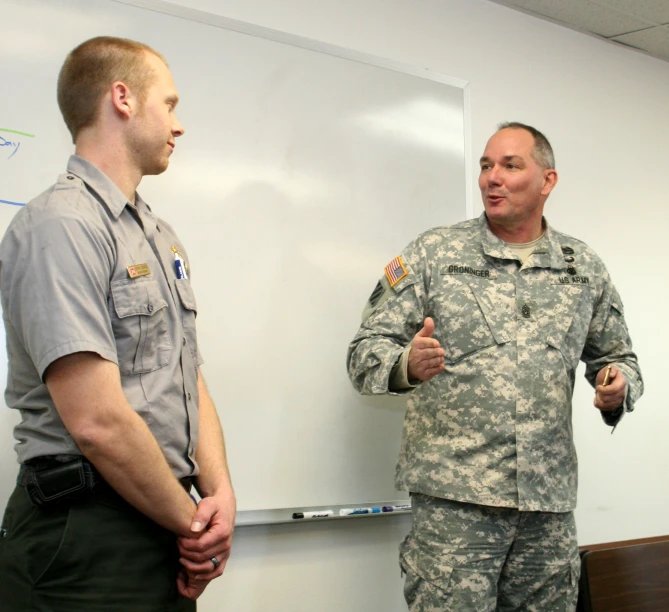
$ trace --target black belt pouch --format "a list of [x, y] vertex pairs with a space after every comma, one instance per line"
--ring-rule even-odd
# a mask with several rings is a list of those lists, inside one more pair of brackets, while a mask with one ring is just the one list
[[62, 501], [74, 499], [89, 491], [89, 488], [82, 459], [77, 459], [52, 467], [38, 470], [32, 469], [27, 470], [25, 481], [25, 488], [33, 504], [39, 507], [49, 506]]

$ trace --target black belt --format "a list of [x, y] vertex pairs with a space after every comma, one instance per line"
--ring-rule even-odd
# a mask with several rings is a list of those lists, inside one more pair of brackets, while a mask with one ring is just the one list
[[[38, 506], [44, 506], [93, 494], [111, 492], [115, 493], [114, 489], [108, 484], [94, 466], [84, 456], [44, 456], [32, 459], [21, 465], [17, 479], [17, 484], [25, 487], [33, 503]], [[188, 494], [191, 490], [193, 482], [192, 476], [178, 480]]]

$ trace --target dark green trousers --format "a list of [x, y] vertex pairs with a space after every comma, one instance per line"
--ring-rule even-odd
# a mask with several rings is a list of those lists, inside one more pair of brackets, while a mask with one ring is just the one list
[[157, 525], [129, 505], [111, 490], [90, 495], [78, 502], [60, 504], [53, 508], [39, 509], [32, 504], [23, 487], [17, 486], [8, 503], [0, 533], [0, 609], [5, 612], [192, 612], [196, 610], [196, 603], [179, 595], [176, 586], [176, 577], [179, 566], [175, 535]]

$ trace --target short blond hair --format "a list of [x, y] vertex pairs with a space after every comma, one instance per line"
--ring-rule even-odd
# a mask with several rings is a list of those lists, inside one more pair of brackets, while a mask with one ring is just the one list
[[80, 130], [94, 124], [98, 117], [102, 96], [114, 82], [121, 81], [128, 86], [143, 105], [149, 88], [155, 77], [155, 72], [146, 60], [146, 54], [150, 52], [168, 64], [162, 55], [147, 45], [129, 39], [101, 36], [86, 41], [78, 46], [69, 53], [59, 73], [57, 92], [58, 104], [67, 127], [75, 143]]

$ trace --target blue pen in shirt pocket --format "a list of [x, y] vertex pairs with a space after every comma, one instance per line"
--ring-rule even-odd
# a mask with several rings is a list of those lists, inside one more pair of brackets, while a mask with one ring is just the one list
[[185, 278], [185, 273], [182, 262], [175, 253], [175, 270], [177, 278], [177, 279], [181, 279]]
[[187, 267], [185, 260], [179, 251], [176, 246], [172, 246], [171, 249], [174, 255], [175, 264], [175, 271], [177, 279], [188, 279]]

